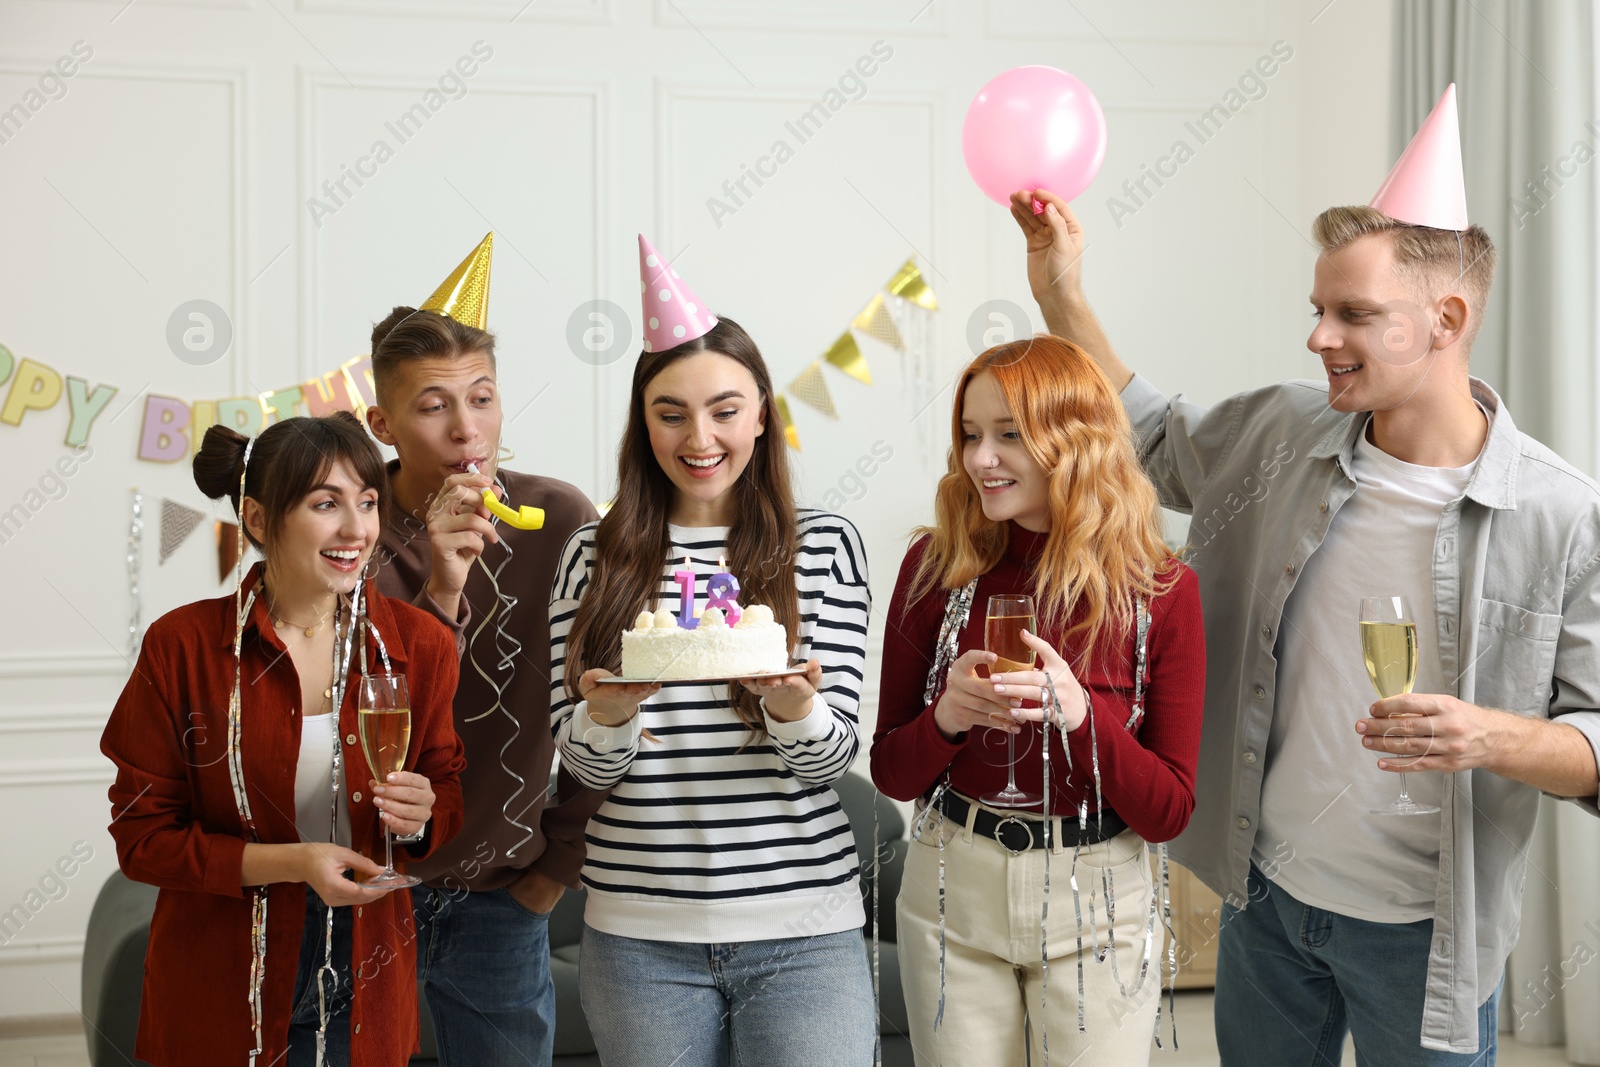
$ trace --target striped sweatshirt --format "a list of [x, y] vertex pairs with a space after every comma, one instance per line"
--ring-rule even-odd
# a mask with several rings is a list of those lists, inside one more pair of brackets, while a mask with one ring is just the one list
[[[801, 626], [795, 660], [818, 659], [823, 682], [808, 716], [790, 724], [766, 717], [767, 737], [757, 742], [731, 709], [728, 685], [669, 683], [640, 706], [640, 713], [623, 726], [608, 728], [589, 719], [586, 700], [572, 701], [563, 686], [567, 635], [595, 563], [593, 522], [575, 531], [563, 551], [551, 598], [551, 712], [563, 766], [587, 787], [614, 790], [588, 824], [582, 880], [589, 893], [584, 921], [601, 932], [638, 939], [696, 943], [774, 940], [856, 929], [864, 924], [855, 843], [833, 783], [845, 773], [859, 751], [858, 712], [870, 603], [865, 556], [859, 533], [847, 519], [814, 509], [800, 509], [796, 571]], [[676, 607], [679, 587], [671, 575], [687, 555], [693, 563], [699, 604], [726, 548], [727, 528], [672, 527], [657, 605]]]

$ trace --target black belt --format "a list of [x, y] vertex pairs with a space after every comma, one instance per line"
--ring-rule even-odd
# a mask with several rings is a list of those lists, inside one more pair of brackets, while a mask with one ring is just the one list
[[[1013, 855], [1044, 846], [1045, 823], [1042, 818], [1023, 818], [1019, 814], [1003, 815], [979, 806], [972, 824], [974, 833], [993, 839]], [[1090, 813], [1087, 826], [1080, 830], [1074, 817], [1060, 817], [1060, 833], [1052, 843], [1067, 848], [1092, 845], [1108, 840], [1128, 829], [1127, 824], [1109, 808], [1102, 808], [1098, 814]], [[973, 804], [964, 797], [947, 789], [941, 799], [939, 806], [945, 817], [964, 827]]]

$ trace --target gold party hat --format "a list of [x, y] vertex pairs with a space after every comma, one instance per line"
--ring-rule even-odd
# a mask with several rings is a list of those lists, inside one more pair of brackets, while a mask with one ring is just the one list
[[490, 273], [494, 235], [492, 230], [421, 306], [420, 310], [434, 311], [448, 316], [463, 324], [486, 331]]

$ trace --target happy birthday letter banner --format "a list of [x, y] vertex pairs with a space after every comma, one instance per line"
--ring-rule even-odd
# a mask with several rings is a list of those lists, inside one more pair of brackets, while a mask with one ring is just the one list
[[[206, 430], [213, 424], [228, 426], [247, 436], [254, 436], [273, 420], [303, 415], [320, 416], [344, 409], [364, 418], [365, 409], [376, 402], [369, 356], [358, 357], [312, 380], [257, 395], [191, 401], [159, 394], [145, 395], [136, 457], [144, 461], [172, 463], [188, 460], [199, 448]], [[10, 383], [0, 407], [0, 423], [18, 427], [27, 415], [57, 407], [65, 393], [69, 413], [65, 444], [75, 447], [87, 444], [93, 427], [119, 390], [110, 384], [91, 385], [86, 379], [63, 375], [50, 366], [28, 358], [19, 359], [0, 344], [0, 386]]]
[[[272, 421], [298, 416], [323, 416], [342, 409], [364, 419], [365, 408], [376, 403], [370, 356], [361, 356], [308, 381], [255, 395], [192, 401], [155, 393], [144, 396], [136, 457], [149, 462], [173, 463], [188, 460], [200, 447], [206, 430], [213, 425], [224, 425], [253, 437]], [[804, 368], [786, 388], [795, 399], [835, 419], [839, 415], [821, 368], [825, 363], [866, 385], [872, 385], [871, 371], [853, 332], [858, 330], [903, 353], [908, 349], [887, 300], [897, 300], [906, 313], [938, 311], [937, 299], [914, 259], [908, 259], [880, 291], [876, 292], [827, 350]], [[64, 442], [72, 448], [86, 444], [96, 423], [120, 389], [62, 373], [41, 362], [17, 356], [0, 344], [0, 388], [10, 382], [0, 406], [0, 423], [19, 427], [27, 415], [56, 407], [65, 396], [69, 418]], [[782, 393], [777, 404], [789, 444], [798, 450], [800, 441]]]

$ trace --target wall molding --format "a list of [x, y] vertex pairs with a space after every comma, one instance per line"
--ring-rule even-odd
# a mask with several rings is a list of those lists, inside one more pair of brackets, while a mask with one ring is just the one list
[[116, 778], [116, 768], [107, 758], [101, 757], [92, 759], [46, 761], [30, 764], [13, 763], [0, 765], [0, 788], [23, 788], [41, 786], [79, 785], [98, 785], [107, 786]]
[[100, 677], [125, 678], [132, 672], [128, 662], [122, 655], [112, 653], [36, 652], [23, 655], [14, 654], [0, 655], [0, 681], [13, 679], [58, 677], [65, 678]]

